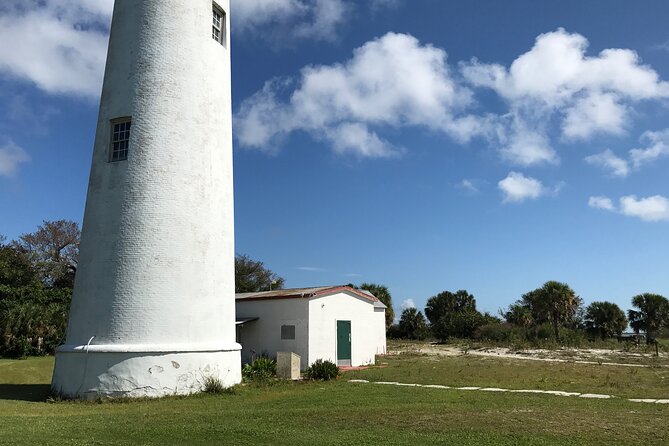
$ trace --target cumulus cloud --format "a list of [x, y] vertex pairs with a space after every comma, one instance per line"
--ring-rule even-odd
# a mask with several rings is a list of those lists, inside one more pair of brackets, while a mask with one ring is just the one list
[[341, 28], [347, 14], [352, 7], [349, 2], [342, 0], [232, 0], [232, 16], [234, 24], [240, 32], [245, 33], [261, 31], [264, 36], [274, 36], [284, 34], [297, 38], [317, 40], [334, 40], [337, 36], [337, 30]]
[[243, 102], [235, 117], [237, 139], [244, 146], [270, 151], [276, 150], [282, 137], [294, 131], [305, 131], [317, 138], [328, 141], [336, 152], [376, 158], [395, 156], [402, 151], [377, 134], [377, 129], [388, 127], [419, 126], [449, 135], [459, 141], [467, 141], [476, 135], [486, 133], [486, 121], [461, 112], [471, 104], [471, 91], [459, 85], [452, 77], [446, 62], [447, 56], [444, 51], [429, 45], [423, 45], [411, 35], [389, 33], [380, 38], [367, 43], [355, 50], [352, 59], [339, 64], [305, 67], [297, 80], [274, 80], [267, 82], [263, 89]]
[[657, 132], [648, 131], [643, 134], [641, 140], [649, 144], [643, 148], [631, 149], [630, 154], [631, 160], [635, 167], [640, 167], [653, 162], [660, 158], [667, 157], [669, 156], [669, 129], [665, 129], [665, 130]]
[[547, 190], [539, 180], [531, 177], [527, 177], [521, 173], [514, 172], [510, 172], [509, 175], [498, 183], [498, 188], [502, 191], [504, 198], [503, 203], [520, 203], [529, 200], [537, 199], [546, 194]]
[[[559, 30], [538, 36], [532, 49], [519, 57], [508, 68], [498, 64], [487, 64], [474, 59], [470, 62], [461, 64], [461, 71], [466, 80], [475, 87], [492, 89], [505, 100], [514, 119], [503, 128], [504, 137], [499, 141], [504, 147], [502, 152], [507, 159], [518, 164], [527, 165], [555, 162], [556, 156], [548, 138], [548, 123], [555, 118], [560, 122], [562, 135], [565, 140], [584, 140], [599, 134], [619, 135], [625, 132], [635, 102], [669, 97], [669, 83], [662, 81], [651, 67], [643, 65], [635, 52], [627, 49], [607, 49], [594, 56], [586, 56], [588, 40], [581, 35]], [[540, 144], [527, 144], [522, 142], [529, 140]]]
[[411, 308], [417, 308], [417, 307], [414, 300], [410, 298], [409, 299], [405, 299], [401, 304], [402, 311], [403, 310]]
[[7, 141], [4, 145], [0, 145], [0, 177], [10, 177], [14, 175], [18, 169], [19, 165], [30, 161], [30, 158], [24, 149], [23, 149], [11, 141]]
[[589, 206], [593, 208], [619, 213], [626, 216], [635, 217], [648, 222], [652, 222], [669, 221], [669, 199], [661, 195], [657, 195], [645, 198], [639, 198], [634, 195], [631, 195], [620, 198], [618, 207], [613, 202], [609, 197], [599, 196], [591, 197], [589, 201]]
[[97, 98], [101, 87], [108, 37], [108, 30], [113, 4], [112, 0], [52, 0], [44, 2], [36, 0], [9, 0], [0, 5], [0, 39], [3, 43], [0, 47], [0, 72], [15, 78], [31, 82], [39, 88], [51, 94], [72, 94], [84, 97]]
[[669, 157], [669, 129], [655, 132], [651, 131], [645, 132], [640, 139], [642, 143], [646, 143], [645, 147], [633, 149], [629, 151], [629, 160], [620, 157], [615, 154], [609, 149], [597, 154], [586, 157], [585, 161], [592, 165], [597, 166], [609, 171], [612, 175], [620, 177], [626, 177], [633, 171], [639, 170], [643, 166], [654, 163], [661, 158]]
[[612, 175], [620, 177], [626, 177], [630, 172], [630, 166], [626, 160], [614, 154], [610, 149], [608, 149], [598, 154], [592, 155], [585, 158], [586, 162], [592, 165], [608, 170]]
[[594, 196], [589, 198], [589, 207], [596, 209], [599, 209], [609, 211], [616, 211], [616, 207], [611, 199], [607, 197], [601, 196]]
[[640, 199], [633, 195], [620, 198], [620, 212], [625, 215], [639, 218], [642, 220], [650, 222], [669, 221], [669, 200], [665, 197], [658, 195]]

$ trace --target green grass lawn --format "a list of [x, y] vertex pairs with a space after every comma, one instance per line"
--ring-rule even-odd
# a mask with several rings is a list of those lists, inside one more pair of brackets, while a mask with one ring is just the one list
[[380, 360], [384, 367], [349, 373], [347, 377], [379, 381], [394, 381], [406, 383], [435, 384], [454, 386], [498, 387], [510, 389], [531, 389], [606, 394], [629, 398], [640, 398], [669, 399], [669, 367], [626, 367], [591, 364], [563, 363], [505, 359], [465, 355], [456, 357], [423, 356], [408, 354], [389, 356]]
[[[284, 383], [265, 388], [239, 386], [233, 394], [154, 400], [95, 403], [67, 402], [45, 403], [53, 360], [49, 357], [22, 361], [0, 361], [0, 444], [89, 445], [227, 444], [319, 445], [440, 444], [467, 445], [664, 445], [669, 444], [669, 406], [636, 404], [619, 399], [601, 401], [536, 395], [502, 394], [347, 383], [351, 378], [395, 380], [406, 382], [433, 382], [439, 376], [440, 383], [451, 384], [454, 378], [472, 385], [482, 385], [484, 380], [499, 387], [507, 386], [513, 376], [510, 366], [501, 361], [498, 366], [504, 369], [498, 382], [494, 381], [494, 361], [487, 373], [476, 371], [487, 368], [485, 363], [469, 362], [470, 358], [453, 358], [436, 361], [421, 357], [387, 359], [388, 367], [357, 372], [332, 383]], [[567, 364], [555, 370], [557, 390], [569, 390], [562, 387], [572, 375], [575, 382], [588, 375]], [[666, 388], [659, 385], [653, 390], [647, 382], [645, 390], [659, 398]], [[540, 371], [524, 368], [516, 377], [525, 379]], [[543, 380], [538, 375], [533, 382], [517, 382], [518, 389]]]

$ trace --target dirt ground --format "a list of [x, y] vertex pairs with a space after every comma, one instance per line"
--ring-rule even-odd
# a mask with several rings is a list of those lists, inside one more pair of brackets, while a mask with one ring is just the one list
[[397, 342], [388, 346], [388, 355], [408, 353], [443, 356], [459, 356], [466, 355], [524, 360], [554, 362], [569, 362], [587, 364], [595, 364], [628, 367], [669, 367], [669, 355], [662, 352], [657, 358], [654, 354], [631, 351], [623, 349], [586, 349], [562, 348], [553, 350], [543, 349], [531, 349], [515, 350], [511, 348], [497, 347], [472, 347], [464, 345], [453, 345], [430, 343]]

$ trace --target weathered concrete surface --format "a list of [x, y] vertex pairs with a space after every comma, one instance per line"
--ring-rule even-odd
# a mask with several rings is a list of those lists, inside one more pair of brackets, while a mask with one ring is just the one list
[[282, 379], [296, 380], [300, 379], [301, 359], [299, 355], [291, 352], [277, 352], [277, 376]]

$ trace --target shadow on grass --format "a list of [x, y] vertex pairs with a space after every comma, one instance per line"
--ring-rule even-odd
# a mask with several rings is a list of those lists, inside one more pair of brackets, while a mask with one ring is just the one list
[[45, 402], [50, 394], [50, 385], [46, 384], [0, 384], [0, 400], [8, 400], [32, 402]]

